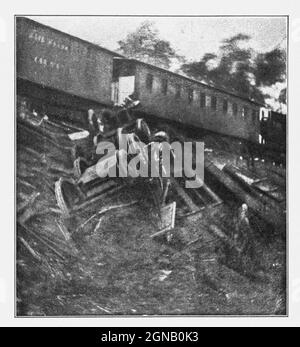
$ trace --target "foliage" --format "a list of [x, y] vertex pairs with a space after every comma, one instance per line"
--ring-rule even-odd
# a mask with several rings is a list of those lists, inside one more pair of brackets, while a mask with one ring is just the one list
[[264, 54], [259, 54], [256, 59], [256, 81], [257, 85], [271, 86], [277, 82], [283, 82], [285, 79], [285, 72], [286, 68], [285, 57], [285, 52], [277, 48], [271, 51]]
[[287, 103], [286, 96], [287, 92], [287, 88], [283, 88], [285, 89], [282, 89], [279, 96], [279, 100], [278, 100], [281, 104], [285, 104]]
[[134, 58], [157, 66], [165, 68], [169, 68], [171, 65], [173, 59], [180, 59], [181, 57], [177, 55], [175, 51], [171, 46], [170, 42], [162, 39], [159, 36], [158, 30], [154, 27], [154, 23], [149, 21], [145, 21], [133, 32], [128, 34], [124, 40], [118, 41], [119, 51], [126, 56], [130, 58]]
[[[203, 56], [201, 60], [197, 62], [184, 63], [181, 67], [182, 71], [187, 75], [196, 79], [200, 79], [208, 83], [212, 83], [216, 85], [232, 91], [240, 95], [254, 100], [258, 102], [264, 103], [268, 95], [264, 94], [263, 87], [271, 86], [277, 82], [281, 82], [285, 80], [285, 52], [277, 48], [269, 52], [257, 54], [255, 51], [249, 48], [244, 48], [242, 44], [247, 43], [250, 39], [249, 35], [239, 34], [223, 41], [218, 55], [207, 53]], [[214, 68], [211, 67], [212, 60], [214, 63]]]

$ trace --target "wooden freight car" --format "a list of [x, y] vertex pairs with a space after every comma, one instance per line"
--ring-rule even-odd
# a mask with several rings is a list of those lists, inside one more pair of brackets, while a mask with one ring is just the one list
[[84, 117], [79, 110], [85, 112], [90, 108], [94, 108], [106, 106], [112, 106], [111, 93], [111, 88], [113, 65], [113, 60], [118, 54], [101, 47], [41, 24], [24, 17], [16, 17], [16, 34], [17, 92], [18, 96], [29, 97], [35, 110], [43, 108], [43, 112], [58, 114], [62, 116], [74, 118], [78, 121], [78, 117]]

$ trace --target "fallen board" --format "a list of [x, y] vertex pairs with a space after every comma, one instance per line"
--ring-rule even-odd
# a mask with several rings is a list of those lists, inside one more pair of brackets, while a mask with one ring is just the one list
[[161, 208], [161, 218], [159, 222], [158, 223], [158, 227], [159, 231], [151, 235], [151, 237], [156, 237], [161, 235], [175, 228], [175, 223], [176, 207], [176, 203], [175, 201]]

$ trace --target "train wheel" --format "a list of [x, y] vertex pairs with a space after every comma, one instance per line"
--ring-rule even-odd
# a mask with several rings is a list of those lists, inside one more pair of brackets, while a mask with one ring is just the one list
[[66, 179], [64, 178], [60, 178], [59, 180], [55, 182], [55, 194], [58, 206], [66, 217], [70, 216], [70, 212], [76, 203], [78, 203], [81, 199], [81, 195], [79, 189], [75, 183], [71, 180]]

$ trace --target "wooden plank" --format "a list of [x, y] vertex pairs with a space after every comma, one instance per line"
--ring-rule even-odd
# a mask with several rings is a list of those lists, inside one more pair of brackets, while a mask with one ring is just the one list
[[105, 193], [101, 194], [98, 195], [89, 200], [86, 201], [79, 205], [75, 205], [72, 211], [70, 211], [70, 213], [77, 212], [84, 209], [89, 207], [91, 205], [98, 202], [99, 200], [103, 200], [106, 196], [120, 191], [121, 190], [125, 188], [125, 185], [121, 185], [121, 186], [112, 187], [111, 189], [106, 191]]
[[137, 200], [135, 200], [128, 203], [106, 207], [96, 213], [91, 216], [86, 220], [78, 227], [76, 231], [77, 231], [80, 229], [82, 229], [96, 217], [97, 217], [113, 210], [117, 209], [117, 210], [125, 208], [130, 207], [137, 204], [139, 201]]
[[20, 237], [19, 238], [19, 239], [24, 246], [34, 258], [40, 262], [42, 261], [42, 257], [30, 246], [28, 242], [26, 242], [24, 238]]
[[174, 229], [175, 223], [176, 206], [176, 202], [172, 202], [161, 209], [161, 220], [159, 223], [159, 231], [155, 233], [150, 236], [152, 238], [163, 235], [165, 233], [170, 230]]
[[193, 192], [193, 194], [195, 194], [199, 200], [203, 203], [204, 206], [209, 204], [209, 200], [208, 199], [203, 197], [204, 196], [200, 193], [200, 189], [202, 188], [197, 188], [199, 189], [194, 189]]
[[117, 183], [111, 180], [92, 188], [93, 189], [88, 190], [87, 194], [87, 198], [91, 198], [104, 193], [113, 188], [117, 186]]
[[173, 179], [172, 181], [177, 192], [180, 197], [184, 200], [185, 204], [189, 207], [191, 211], [197, 211], [199, 208], [197, 206], [190, 197], [185, 191], [179, 184], [177, 180]]
[[215, 202], [220, 203], [222, 202], [222, 199], [214, 192], [204, 183], [202, 187], [201, 188], [207, 192], [212, 198]]

